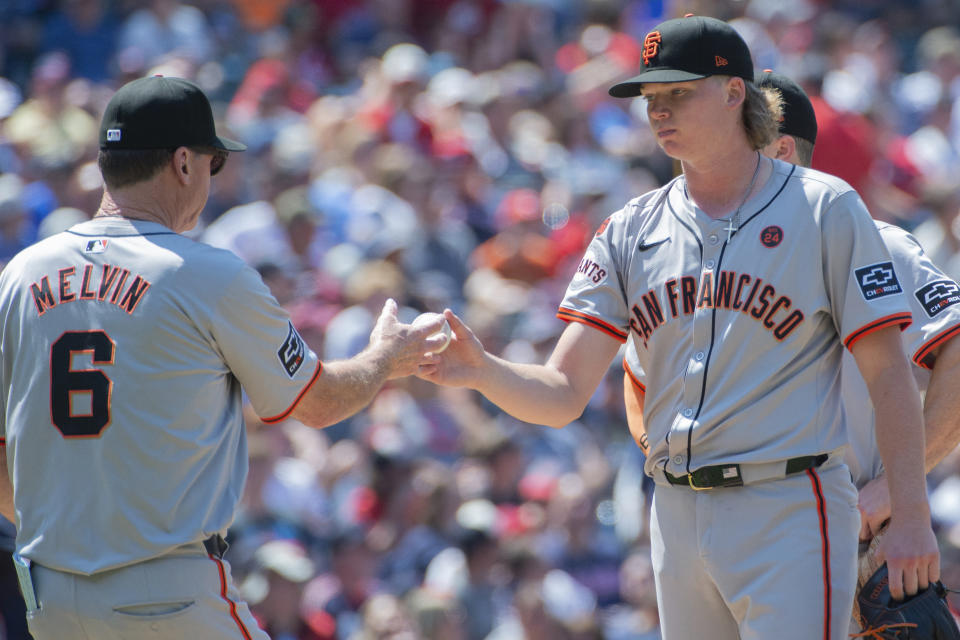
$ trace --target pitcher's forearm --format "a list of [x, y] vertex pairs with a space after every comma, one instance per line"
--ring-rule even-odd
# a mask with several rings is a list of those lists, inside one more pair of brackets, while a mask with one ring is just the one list
[[523, 421], [559, 428], [578, 418], [582, 413], [590, 396], [574, 388], [570, 379], [562, 372], [548, 365], [512, 363], [487, 352], [475, 388], [505, 412]]
[[888, 379], [880, 384], [878, 389], [870, 391], [875, 404], [877, 446], [884, 464], [890, 492], [891, 510], [894, 517], [899, 513], [908, 513], [912, 515], [929, 517], [929, 508], [926, 497], [924, 458], [924, 437], [922, 425], [922, 411], [919, 398], [912, 376], [906, 371], [892, 370]]

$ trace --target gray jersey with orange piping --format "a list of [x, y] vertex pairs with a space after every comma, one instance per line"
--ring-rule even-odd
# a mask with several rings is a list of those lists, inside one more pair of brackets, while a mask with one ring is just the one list
[[[904, 349], [914, 365], [912, 369], [920, 390], [925, 392], [930, 379], [930, 370], [933, 364], [932, 351], [960, 333], [960, 286], [931, 262], [916, 239], [906, 231], [894, 225], [878, 222], [877, 226], [888, 249], [912, 310], [914, 322], [902, 334]], [[860, 488], [882, 472], [882, 464], [873, 431], [875, 415], [868, 390], [851, 356], [845, 354], [842, 370], [842, 398], [850, 445], [845, 457], [855, 485]]]
[[321, 362], [300, 337], [257, 273], [230, 253], [201, 244], [151, 222], [99, 217], [41, 242], [17, 255], [0, 275], [0, 407], [0, 434], [5, 440], [17, 504], [34, 505], [18, 512], [17, 552], [41, 565], [67, 572], [90, 574], [160, 556], [183, 544], [201, 541], [231, 525], [248, 470], [241, 388], [256, 411], [267, 423], [285, 418], [321, 372]]
[[[890, 254], [913, 314], [913, 322], [901, 334], [905, 350], [914, 365], [912, 370], [919, 389], [925, 392], [930, 380], [932, 363], [931, 352], [944, 343], [960, 334], [960, 285], [946, 275], [931, 261], [915, 238], [902, 228], [885, 222], [876, 221], [876, 225]], [[874, 427], [875, 414], [868, 390], [851, 353], [845, 351], [841, 371], [841, 398], [850, 446], [846, 451], [844, 458], [856, 486], [860, 488], [882, 472], [882, 462], [877, 448]], [[623, 366], [631, 382], [641, 393], [645, 393], [645, 376], [630, 338], [624, 351]]]
[[639, 364], [646, 373], [645, 421], [650, 447], [646, 470], [651, 474], [657, 466], [678, 476], [708, 465], [776, 461], [837, 450], [847, 442], [840, 410], [840, 362], [844, 345], [849, 348], [867, 333], [884, 327], [909, 325], [911, 314], [889, 254], [859, 196], [842, 179], [773, 160], [774, 172], [762, 189], [743, 209], [741, 226], [728, 237], [726, 220], [709, 218], [687, 198], [683, 176], [631, 202], [601, 225], [569, 286], [557, 316], [594, 327], [622, 341], [632, 334]]

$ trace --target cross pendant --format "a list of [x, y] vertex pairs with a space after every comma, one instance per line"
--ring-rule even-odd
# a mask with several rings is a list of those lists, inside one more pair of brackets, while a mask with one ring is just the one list
[[738, 230], [738, 228], [734, 227], [734, 222], [732, 217], [728, 220], [728, 224], [725, 229], [727, 232], [727, 242], [729, 243], [732, 237], [732, 233]]

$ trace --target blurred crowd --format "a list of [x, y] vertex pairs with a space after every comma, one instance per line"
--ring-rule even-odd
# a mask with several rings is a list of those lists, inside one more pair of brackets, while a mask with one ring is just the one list
[[[543, 361], [564, 326], [553, 314], [587, 242], [605, 215], [673, 176], [674, 167], [649, 134], [641, 102], [609, 99], [606, 88], [639, 69], [642, 37], [659, 21], [691, 12], [731, 20], [751, 46], [758, 68], [771, 68], [798, 80], [813, 98], [820, 126], [813, 166], [843, 177], [861, 192], [874, 216], [912, 229], [933, 258], [954, 278], [960, 278], [960, 35], [960, 9], [949, 0], [145, 0], [8, 0], [0, 4], [0, 266], [21, 248], [94, 215], [102, 192], [96, 161], [98, 120], [111, 93], [127, 80], [154, 73], [191, 78], [212, 98], [221, 131], [251, 148], [231, 157], [216, 181], [195, 238], [234, 251], [259, 271], [308, 343], [326, 361], [361, 351], [386, 296], [399, 300], [403, 318], [450, 307], [464, 318], [490, 350], [514, 361]], [[230, 531], [228, 558], [244, 597], [274, 639], [610, 640], [659, 638], [646, 520], [652, 486], [642, 473], [642, 455], [625, 430], [619, 359], [580, 419], [560, 431], [518, 423], [471, 392], [439, 388], [413, 378], [390, 383], [362, 414], [320, 432], [291, 421], [267, 428], [249, 411], [250, 469], [241, 514]], [[931, 498], [948, 587], [960, 588], [960, 460], [950, 457], [931, 476]]]

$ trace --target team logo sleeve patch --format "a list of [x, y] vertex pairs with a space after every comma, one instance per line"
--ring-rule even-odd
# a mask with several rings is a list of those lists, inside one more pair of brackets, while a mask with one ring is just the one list
[[285, 340], [277, 352], [278, 357], [282, 366], [290, 378], [293, 378], [303, 363], [305, 355], [305, 345], [303, 340], [299, 335], [292, 323], [288, 321], [288, 334]]
[[888, 261], [863, 267], [855, 270], [855, 275], [862, 294], [866, 300], [871, 301], [886, 296], [902, 293], [902, 288], [898, 279], [892, 262]]
[[931, 282], [916, 291], [915, 296], [928, 315], [932, 318], [951, 306], [960, 302], [960, 286], [954, 281], [946, 279]]

